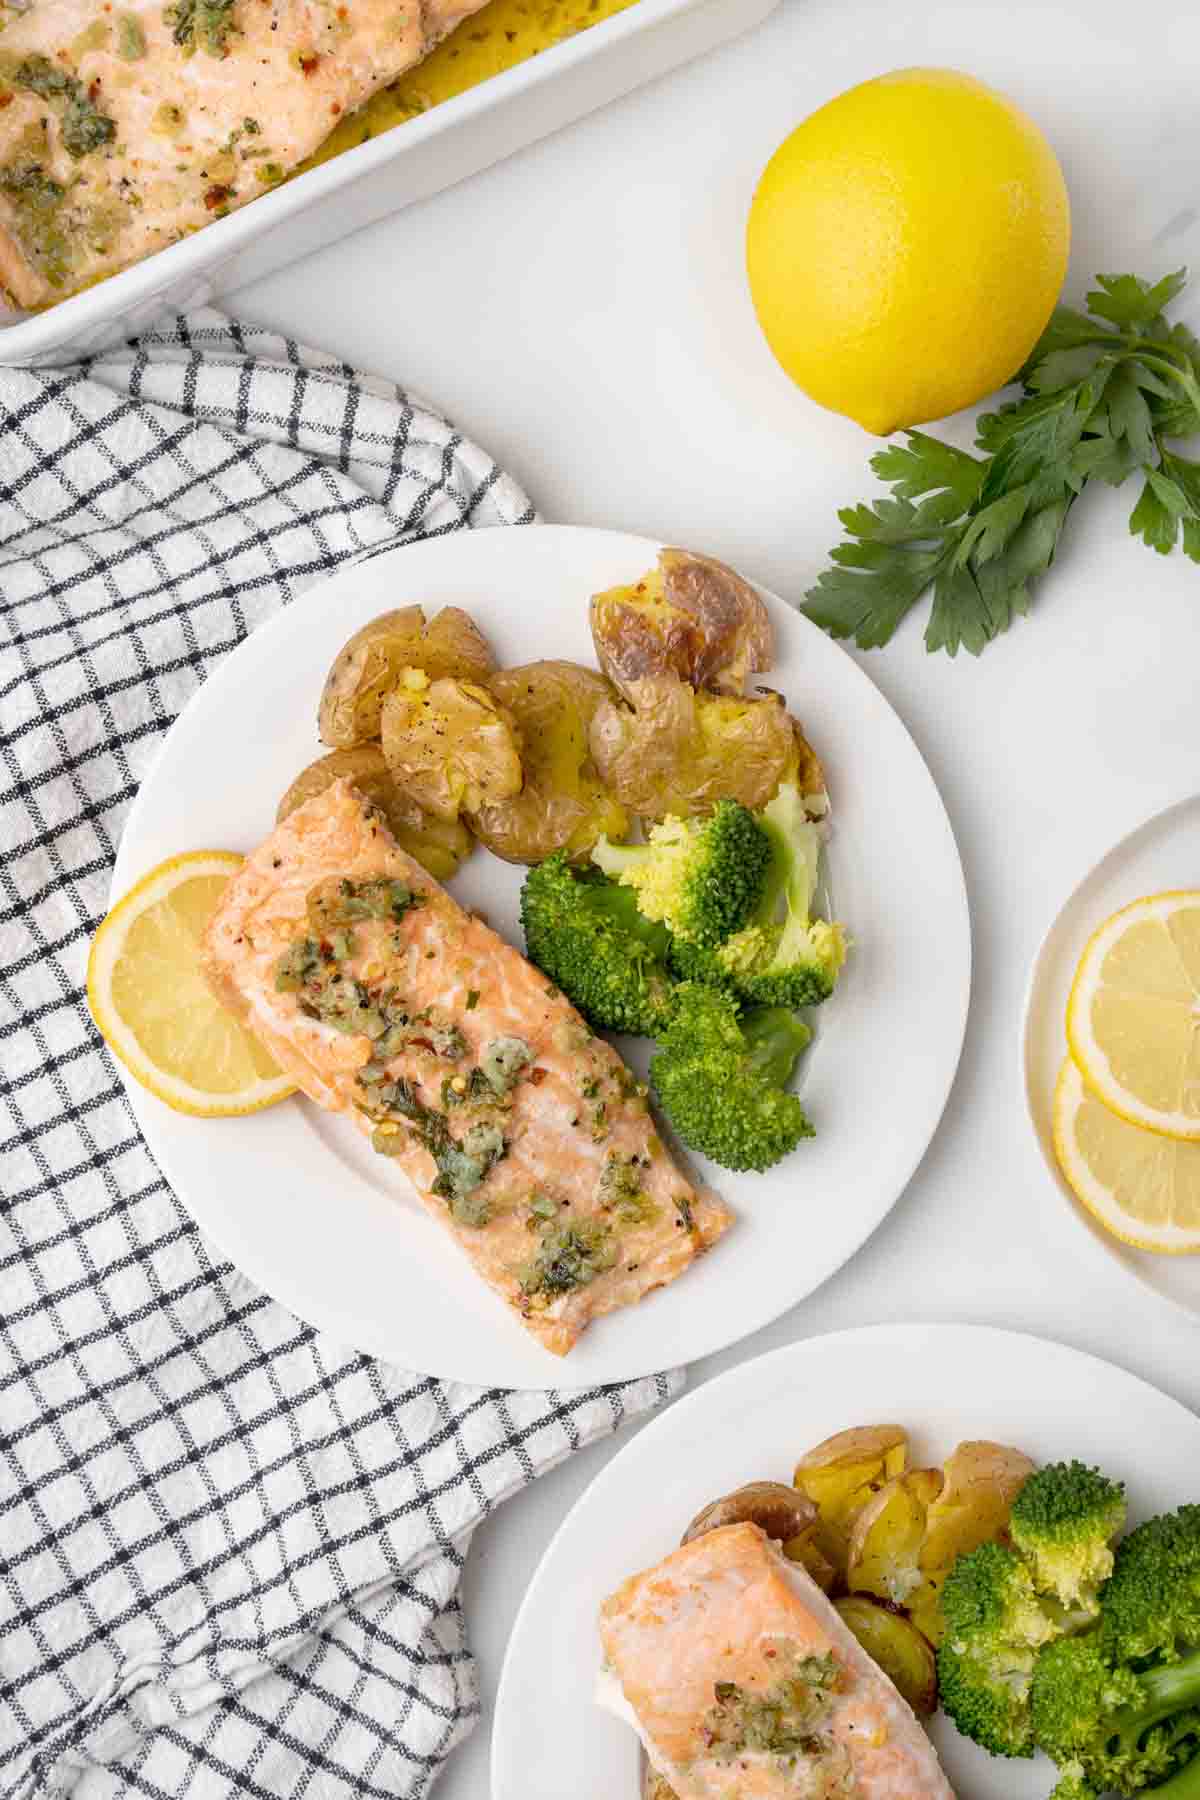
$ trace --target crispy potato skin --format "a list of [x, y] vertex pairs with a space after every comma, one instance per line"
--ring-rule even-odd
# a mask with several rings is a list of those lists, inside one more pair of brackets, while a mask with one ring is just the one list
[[590, 616], [594, 644], [602, 668], [626, 699], [632, 699], [633, 684], [649, 677], [671, 675], [693, 686], [736, 695], [742, 693], [748, 674], [770, 669], [774, 651], [772, 627], [764, 604], [755, 590], [725, 564], [691, 551], [668, 547], [658, 554], [658, 567], [633, 586], [613, 589], [592, 597]]
[[630, 825], [626, 811], [601, 780], [589, 751], [589, 729], [600, 706], [611, 704], [611, 688], [598, 672], [568, 661], [546, 660], [503, 671], [490, 679], [489, 691], [517, 722], [525, 780], [519, 795], [482, 806], [468, 820], [477, 837], [497, 856], [514, 863], [537, 863], [561, 849], [574, 858], [585, 854], [602, 834], [621, 839]]
[[891, 1680], [919, 1718], [932, 1716], [937, 1704], [937, 1676], [936, 1661], [930, 1644], [910, 1621], [884, 1604], [863, 1595], [853, 1595], [834, 1602], [837, 1611], [864, 1649]]
[[519, 793], [524, 779], [520, 749], [520, 736], [513, 716], [486, 687], [458, 678], [441, 677], [422, 688], [407, 687], [403, 681], [384, 698], [381, 717], [382, 750], [396, 782], [428, 812], [441, 819], [452, 820], [490, 800], [505, 801]]
[[673, 676], [656, 676], [631, 683], [632, 707], [611, 699], [596, 708], [588, 740], [599, 775], [629, 812], [648, 819], [708, 813], [719, 799], [732, 798], [756, 811], [770, 801], [796, 752], [791, 720], [779, 696], [744, 698], [699, 693]]
[[751, 1522], [759, 1526], [769, 1538], [784, 1543], [808, 1531], [818, 1518], [817, 1507], [803, 1495], [785, 1484], [769, 1481], [754, 1481], [709, 1504], [691, 1521], [680, 1542], [685, 1545], [708, 1532], [733, 1523]]
[[428, 814], [396, 785], [378, 744], [329, 753], [302, 770], [285, 793], [277, 808], [276, 823], [340, 778], [348, 778], [371, 803], [379, 808], [398, 843], [439, 881], [447, 881], [472, 852], [474, 842], [463, 824], [441, 821]]
[[446, 607], [427, 623], [422, 606], [412, 605], [382, 613], [358, 630], [341, 649], [328, 673], [318, 709], [318, 730], [321, 741], [336, 748], [350, 748], [380, 737], [382, 704], [405, 667], [419, 668], [432, 680], [448, 676], [483, 684], [496, 666], [493, 654], [473, 620], [460, 608]]

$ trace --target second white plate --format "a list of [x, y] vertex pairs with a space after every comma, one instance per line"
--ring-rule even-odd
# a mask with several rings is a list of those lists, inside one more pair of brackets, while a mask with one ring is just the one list
[[[511, 1635], [496, 1704], [492, 1769], [493, 1800], [637, 1800], [638, 1745], [632, 1729], [593, 1705], [592, 1690], [600, 1658], [596, 1622], [600, 1602], [627, 1577], [673, 1550], [686, 1523], [706, 1502], [756, 1477], [788, 1481], [799, 1454], [838, 1430], [861, 1423], [896, 1422], [910, 1431], [915, 1463], [941, 1460], [963, 1439], [984, 1438], [1017, 1446], [1040, 1463], [1078, 1456], [1126, 1482], [1132, 1521], [1200, 1498], [1200, 1420], [1176, 1402], [1113, 1366], [1052, 1342], [986, 1328], [913, 1325], [870, 1328], [811, 1339], [742, 1365], [686, 1397], [640, 1431], [603, 1470], [575, 1506], [541, 1560]], [[960, 1800], [1042, 1800], [1053, 1784], [1049, 1763], [991, 1759], [938, 1716], [931, 1734]]]
[[1064, 1018], [1075, 967], [1092, 933], [1113, 913], [1142, 895], [1200, 884], [1200, 795], [1190, 795], [1154, 815], [1111, 848], [1074, 889], [1047, 932], [1033, 966], [1026, 1001], [1022, 1039], [1025, 1090], [1032, 1126], [1051, 1174], [1067, 1203], [1113, 1258], [1158, 1296], [1200, 1317], [1200, 1255], [1159, 1255], [1137, 1250], [1108, 1233], [1076, 1199], [1059, 1168], [1053, 1142], [1053, 1101], [1056, 1078], [1067, 1053]]
[[[831, 886], [856, 943], [848, 970], [822, 1017], [804, 1091], [819, 1135], [765, 1175], [737, 1176], [700, 1164], [701, 1172], [736, 1208], [737, 1226], [699, 1266], [637, 1307], [599, 1321], [567, 1359], [552, 1358], [483, 1285], [404, 1182], [347, 1122], [298, 1099], [243, 1120], [197, 1120], [174, 1113], [133, 1085], [130, 1096], [151, 1149], [183, 1202], [240, 1268], [305, 1319], [363, 1350], [430, 1374], [487, 1386], [578, 1386], [624, 1379], [701, 1357], [759, 1328], [812, 1291], [864, 1242], [903, 1190], [936, 1128], [958, 1061], [969, 993], [970, 935], [963, 878], [950, 826], [931, 777], [898, 717], [848, 655], [801, 616], [772, 601], [778, 653], [771, 683], [786, 694], [825, 762], [835, 807]], [[463, 532], [402, 548], [337, 575], [256, 633], [222, 664], [176, 722], [129, 818], [114, 877], [118, 894], [159, 861], [186, 848], [250, 849], [270, 831], [280, 793], [319, 750], [313, 722], [325, 671], [347, 636], [376, 613], [405, 601], [468, 607], [505, 666], [554, 656], [594, 663], [586, 605], [591, 592], [635, 579], [654, 563], [656, 544], [590, 529], [526, 528]], [[524, 872], [478, 850], [450, 885], [462, 904], [480, 910], [511, 943], [522, 944], [517, 903]]]

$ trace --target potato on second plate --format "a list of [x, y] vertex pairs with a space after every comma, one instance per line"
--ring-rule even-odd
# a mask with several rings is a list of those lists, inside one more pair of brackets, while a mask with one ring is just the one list
[[463, 823], [440, 819], [426, 812], [396, 785], [379, 744], [367, 744], [348, 750], [336, 750], [310, 764], [295, 778], [278, 805], [276, 823], [339, 779], [348, 778], [363, 795], [380, 810], [398, 844], [439, 881], [447, 881], [470, 854], [474, 843]]
[[928, 1509], [942, 1491], [944, 1476], [940, 1469], [912, 1469], [892, 1478], [869, 1499], [854, 1521], [848, 1544], [847, 1583], [852, 1592], [869, 1594], [903, 1607], [922, 1582], [920, 1555], [925, 1540]]
[[904, 1429], [894, 1425], [860, 1426], [838, 1433], [809, 1450], [796, 1466], [793, 1485], [815, 1502], [821, 1518], [816, 1540], [843, 1580], [846, 1572], [850, 1538], [855, 1520], [869, 1501], [887, 1482], [904, 1471], [907, 1462], [908, 1440]]
[[598, 774], [629, 812], [650, 820], [708, 813], [720, 799], [735, 799], [755, 811], [772, 799], [786, 771], [797, 763], [792, 721], [780, 695], [749, 698], [699, 692], [673, 675], [647, 677], [627, 684], [632, 706], [610, 699], [597, 708], [588, 739]]
[[619, 800], [603, 783], [589, 752], [588, 731], [599, 706], [610, 703], [610, 684], [596, 671], [565, 660], [545, 660], [500, 672], [488, 682], [491, 693], [515, 720], [520, 738], [525, 780], [520, 792], [508, 798], [494, 793], [472, 812], [471, 827], [491, 852], [510, 862], [536, 863], [562, 849], [570, 857], [583, 856], [602, 834], [621, 841], [628, 832], [629, 818]]
[[426, 811], [443, 820], [456, 820], [460, 812], [473, 813], [490, 802], [505, 801], [521, 791], [524, 778], [520, 737], [513, 717], [488, 690], [473, 682], [447, 677], [428, 682], [419, 671], [408, 670], [383, 703], [381, 721], [383, 754], [396, 783]]
[[959, 1445], [944, 1464], [944, 1487], [928, 1509], [925, 1540], [920, 1555], [922, 1582], [907, 1602], [913, 1620], [936, 1647], [944, 1634], [940, 1604], [940, 1591], [957, 1557], [985, 1543], [1003, 1538], [1014, 1500], [1036, 1465], [1019, 1450], [988, 1441], [968, 1441]]
[[740, 696], [748, 674], [769, 669], [773, 658], [773, 632], [764, 604], [755, 589], [727, 565], [694, 552], [669, 547], [658, 554], [658, 567], [633, 585], [611, 589], [594, 596], [589, 607], [593, 639], [601, 667], [627, 699], [632, 699], [632, 684], [649, 676], [671, 675], [693, 686]]
[[322, 741], [336, 748], [348, 748], [380, 738], [382, 703], [397, 684], [404, 668], [420, 669], [431, 681], [443, 677], [456, 677], [477, 683], [484, 682], [496, 666], [490, 649], [471, 617], [459, 607], [445, 607], [428, 623], [421, 605], [411, 605], [379, 614], [356, 632], [339, 651], [326, 679], [319, 706], [318, 729]]

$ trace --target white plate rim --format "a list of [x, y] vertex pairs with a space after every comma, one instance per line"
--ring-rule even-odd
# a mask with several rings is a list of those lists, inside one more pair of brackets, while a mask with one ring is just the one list
[[[771, 1376], [794, 1365], [797, 1388], [806, 1362], [835, 1361], [839, 1349], [849, 1346], [898, 1351], [929, 1346], [943, 1365], [952, 1365], [956, 1343], [988, 1346], [1001, 1367], [1013, 1354], [1056, 1361], [1124, 1389], [1122, 1398], [1171, 1415], [1175, 1423], [1194, 1435], [1200, 1457], [1200, 1416], [1150, 1382], [1101, 1357], [1050, 1338], [995, 1326], [964, 1323], [907, 1321], [855, 1327], [801, 1339], [738, 1364], [688, 1394], [638, 1428], [575, 1501], [544, 1548], [526, 1588], [509, 1634], [494, 1704], [489, 1764], [491, 1800], [528, 1800], [528, 1790], [518, 1789], [519, 1746], [509, 1751], [510, 1733], [515, 1739], [519, 1709], [511, 1696], [520, 1678], [523, 1636], [539, 1618], [542, 1586], [556, 1571], [555, 1564], [577, 1531], [585, 1538], [593, 1514], [620, 1517], [612, 1497], [619, 1498], [622, 1484], [643, 1458], [653, 1459], [667, 1439], [704, 1441], [703, 1414], [746, 1383], [770, 1383]], [[664, 1555], [675, 1544], [682, 1521], [673, 1517], [663, 1522]], [[794, 1450], [795, 1423], [780, 1421], [781, 1457]], [[594, 1644], [595, 1666], [599, 1665], [598, 1642]], [[1124, 1404], [1111, 1409], [1126, 1417]], [[974, 1435], [964, 1421], [964, 1435]], [[627, 1572], [639, 1567], [635, 1557]], [[637, 1800], [632, 1789], [625, 1800]], [[1121, 1479], [1121, 1468], [1110, 1471]]]
[[[1160, 1286], [1152, 1277], [1153, 1265], [1161, 1260], [1149, 1252], [1142, 1252], [1109, 1233], [1077, 1198], [1059, 1167], [1053, 1147], [1039, 1126], [1037, 1093], [1039, 1086], [1034, 1064], [1041, 1039], [1036, 1005], [1043, 983], [1049, 979], [1057, 932], [1075, 907], [1082, 904], [1087, 890], [1110, 863], [1115, 864], [1135, 839], [1165, 823], [1170, 815], [1200, 801], [1200, 792], [1193, 783], [1134, 822], [1093, 859], [1076, 880], [1054, 912], [1039, 941], [1024, 988], [1017, 1041], [1021, 1090], [1031, 1136], [1051, 1179], [1072, 1215], [1084, 1226], [1096, 1246], [1158, 1301], [1194, 1325], [1200, 1324], [1200, 1296], [1194, 1305]], [[1066, 1055], [1065, 1029], [1062, 1036], [1062, 1055]], [[1200, 1263], [1200, 1252], [1192, 1253], [1192, 1260]]]
[[[648, 1342], [633, 1359], [623, 1354], [616, 1336], [605, 1355], [590, 1354], [599, 1328], [589, 1331], [568, 1360], [553, 1359], [536, 1345], [521, 1343], [499, 1359], [448, 1361], [442, 1351], [423, 1361], [423, 1347], [399, 1347], [344, 1311], [338, 1313], [247, 1252], [243, 1242], [225, 1252], [256, 1283], [300, 1317], [367, 1352], [427, 1373], [483, 1386], [504, 1385], [566, 1390], [652, 1374], [669, 1361], [690, 1361], [729, 1346], [805, 1299], [862, 1247], [906, 1190], [938, 1127], [956, 1075], [965, 1036], [971, 986], [972, 945], [967, 889], [953, 828], [930, 770], [898, 713], [855, 660], [793, 608], [762, 587], [769, 600], [794, 623], [801, 643], [819, 657], [835, 657], [840, 680], [905, 741], [913, 766], [927, 790], [939, 832], [944, 832], [945, 875], [953, 881], [953, 893], [945, 902], [944, 941], [957, 951], [953, 1032], [939, 1048], [940, 1071], [922, 1127], [879, 1191], [856, 1240], [823, 1261], [816, 1277], [800, 1274], [788, 1301], [771, 1309], [716, 1319], [719, 1308], [709, 1307], [707, 1329], [695, 1330], [685, 1354], [665, 1355]], [[125, 891], [154, 858], [139, 850], [145, 817], [158, 802], [173, 746], [177, 747], [202, 705], [210, 709], [240, 668], [237, 658], [262, 660], [297, 629], [306, 611], [341, 586], [348, 591], [370, 565], [368, 581], [377, 583], [392, 559], [437, 553], [452, 562], [455, 551], [488, 541], [490, 550], [536, 539], [553, 555], [559, 545], [604, 548], [618, 567], [622, 556], [651, 562], [661, 542], [624, 533], [565, 526], [496, 527], [374, 551], [337, 571], [258, 628], [220, 663], [173, 723], [130, 810], [114, 869], [113, 894]], [[120, 1069], [146, 1141], [183, 1204], [206, 1232], [225, 1248], [221, 1231], [191, 1201], [162, 1140], [165, 1110]], [[432, 592], [429, 603], [446, 603], [449, 594]], [[696, 1319], [706, 1310], [692, 1306]]]

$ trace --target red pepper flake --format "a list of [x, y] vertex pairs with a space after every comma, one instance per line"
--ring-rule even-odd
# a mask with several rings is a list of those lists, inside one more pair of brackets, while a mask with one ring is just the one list
[[14, 98], [13, 92], [7, 90], [0, 93], [0, 108], [4, 108], [11, 104]]
[[228, 201], [232, 194], [232, 190], [227, 186], [215, 184], [206, 191], [204, 198], [204, 203], [207, 209], [214, 211]]
[[335, 102], [331, 103], [330, 110], [331, 114], [336, 117], [341, 113], [342, 109], [341, 103]]
[[89, 98], [94, 104], [100, 94], [101, 84], [99, 78], [94, 78], [89, 85], [88, 92]]
[[540, 1085], [546, 1079], [548, 1072], [545, 1068], [539, 1067], [535, 1067], [530, 1072], [528, 1077], [531, 1083], [536, 1086]]
[[320, 58], [316, 53], [299, 53], [299, 65], [305, 77], [311, 77], [315, 72], [318, 66]]

